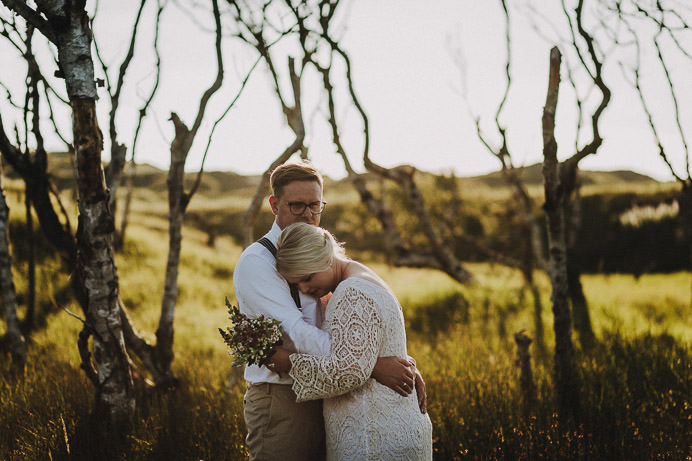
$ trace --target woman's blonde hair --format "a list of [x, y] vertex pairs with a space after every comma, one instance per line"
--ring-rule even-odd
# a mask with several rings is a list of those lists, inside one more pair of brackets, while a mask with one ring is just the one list
[[337, 242], [333, 235], [326, 230], [316, 226], [305, 223], [295, 223], [286, 227], [281, 233], [277, 243], [276, 265], [279, 272], [286, 277], [300, 277], [324, 271], [331, 266], [336, 256], [343, 256], [345, 253], [341, 244]]

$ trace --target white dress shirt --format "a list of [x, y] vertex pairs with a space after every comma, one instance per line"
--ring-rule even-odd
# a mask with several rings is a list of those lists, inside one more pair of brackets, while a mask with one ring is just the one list
[[[243, 251], [234, 270], [233, 279], [236, 297], [240, 311], [249, 317], [255, 317], [262, 315], [281, 321], [281, 327], [283, 331], [283, 346], [292, 351], [316, 355], [329, 355], [331, 346], [330, 334], [316, 327], [317, 303], [314, 298], [300, 293], [302, 312], [297, 307], [290, 293], [289, 285], [276, 269], [275, 258], [264, 246], [255, 242]], [[285, 373], [281, 375], [268, 369], [264, 366], [250, 365], [245, 368], [245, 380], [254, 384], [263, 382], [283, 384], [292, 384], [293, 380]], [[265, 236], [276, 246], [281, 230], [275, 221], [272, 228]]]

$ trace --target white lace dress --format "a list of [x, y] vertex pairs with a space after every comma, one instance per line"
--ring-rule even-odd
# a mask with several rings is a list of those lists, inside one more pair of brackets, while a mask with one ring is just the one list
[[407, 397], [403, 397], [369, 377], [379, 356], [407, 357], [404, 320], [400, 304], [390, 291], [365, 279], [350, 277], [338, 285], [326, 308], [325, 320], [322, 328], [330, 332], [332, 339], [332, 347], [330, 356], [318, 356], [303, 354], [290, 354], [292, 368], [289, 374], [294, 380], [293, 388], [299, 401], [325, 398], [323, 408], [325, 423], [328, 460], [432, 460], [432, 426], [428, 415], [420, 412], [415, 391]]

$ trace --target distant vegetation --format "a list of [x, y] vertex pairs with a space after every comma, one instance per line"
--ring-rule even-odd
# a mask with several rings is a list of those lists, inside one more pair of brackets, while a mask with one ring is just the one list
[[[628, 171], [582, 171], [581, 175], [582, 187], [582, 224], [578, 239], [576, 257], [585, 272], [622, 272], [635, 274], [687, 270], [689, 256], [683, 239], [682, 224], [674, 207], [679, 187], [674, 183], [660, 183], [646, 176]], [[452, 241], [457, 257], [463, 261], [489, 261], [489, 251], [520, 259], [518, 240], [523, 238], [517, 230], [521, 222], [517, 207], [511, 201], [510, 193], [499, 172], [473, 177], [451, 178], [420, 172], [417, 180], [445, 237]], [[190, 205], [185, 219], [187, 224], [206, 233], [209, 241], [228, 235], [237, 243], [242, 241], [241, 219], [259, 183], [259, 176], [244, 176], [229, 172], [204, 172], [201, 188]], [[346, 181], [326, 178], [325, 197], [329, 203], [321, 221], [357, 254], [385, 261], [380, 226], [360, 202], [354, 188]], [[134, 183], [137, 209], [163, 218], [167, 216], [166, 197], [166, 172], [148, 165], [138, 165]], [[398, 188], [391, 186], [388, 193], [400, 226], [412, 242], [425, 246], [425, 242], [416, 226], [417, 220], [407, 212], [408, 208]], [[70, 155], [52, 153], [49, 157], [49, 170], [59, 187], [70, 197], [75, 183]], [[541, 164], [517, 169], [539, 205], [543, 197]], [[258, 218], [255, 235], [260, 237], [271, 224], [273, 217], [266, 202]], [[460, 210], [450, 228], [445, 218], [453, 205]], [[456, 204], [450, 188], [455, 182], [461, 202]], [[188, 180], [191, 184], [197, 173], [188, 173]], [[536, 209], [537, 216], [542, 216], [542, 210]]]

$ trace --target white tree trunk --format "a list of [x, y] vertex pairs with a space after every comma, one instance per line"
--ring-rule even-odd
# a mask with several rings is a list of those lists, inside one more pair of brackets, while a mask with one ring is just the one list
[[[96, 386], [96, 402], [94, 410], [100, 433], [108, 441], [119, 442], [129, 428], [135, 407], [133, 384], [122, 332], [120, 312], [118, 303], [119, 285], [112, 247], [113, 218], [108, 206], [109, 198], [101, 162], [102, 136], [98, 125], [95, 106], [97, 96], [91, 52], [91, 34], [89, 18], [85, 10], [85, 0], [36, 0], [37, 10], [18, 0], [1, 0], [4, 4], [33, 25], [57, 47], [59, 69], [55, 74], [64, 78], [73, 114], [73, 135], [76, 158], [79, 199], [79, 223], [77, 233], [77, 248], [76, 267], [73, 278], [81, 304], [85, 307], [86, 323], [78, 343], [83, 361], [82, 366]], [[93, 361], [86, 347], [89, 335], [93, 336]]]

